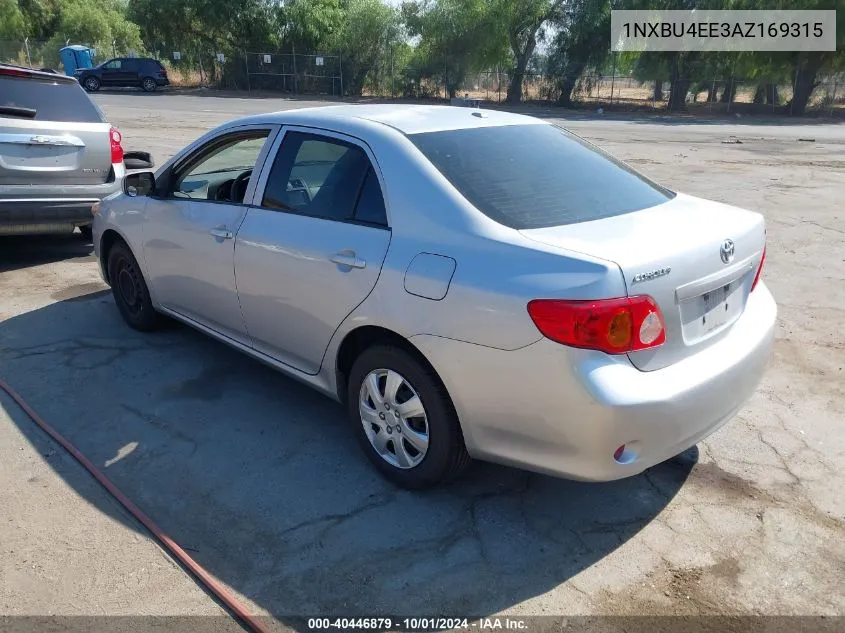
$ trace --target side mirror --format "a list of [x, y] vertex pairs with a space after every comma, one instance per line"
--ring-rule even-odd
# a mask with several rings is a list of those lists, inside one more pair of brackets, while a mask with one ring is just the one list
[[155, 192], [155, 188], [156, 184], [153, 172], [142, 172], [126, 175], [123, 182], [123, 189], [125, 194], [130, 197], [147, 196]]
[[154, 164], [151, 154], [148, 152], [134, 151], [124, 152], [124, 164], [127, 169], [149, 169], [153, 168]]

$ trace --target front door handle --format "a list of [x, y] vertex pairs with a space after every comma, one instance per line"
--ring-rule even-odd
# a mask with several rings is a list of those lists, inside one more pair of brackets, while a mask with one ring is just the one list
[[217, 227], [219, 228], [214, 228], [209, 231], [211, 235], [217, 238], [226, 239], [231, 239], [234, 237], [234, 233], [223, 227]]
[[348, 251], [343, 251], [332, 256], [330, 259], [333, 263], [343, 266], [362, 269], [366, 267], [366, 261], [358, 258], [357, 258], [354, 252]]

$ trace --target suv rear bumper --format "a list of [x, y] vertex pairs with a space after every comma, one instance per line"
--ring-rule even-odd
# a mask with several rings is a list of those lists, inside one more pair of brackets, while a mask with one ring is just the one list
[[89, 225], [93, 222], [92, 205], [100, 201], [96, 198], [84, 199], [50, 199], [0, 200], [0, 235], [17, 235], [70, 232], [77, 226]]
[[74, 227], [89, 225], [93, 222], [92, 205], [120, 191], [125, 173], [124, 163], [111, 165], [112, 173], [108, 182], [88, 185], [0, 185], [0, 235], [18, 235], [72, 232]]

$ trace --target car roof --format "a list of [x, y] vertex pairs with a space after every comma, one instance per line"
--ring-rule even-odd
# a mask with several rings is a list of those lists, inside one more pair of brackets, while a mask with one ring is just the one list
[[386, 125], [408, 135], [427, 132], [512, 125], [533, 125], [547, 123], [536, 118], [502, 111], [440, 105], [378, 104], [344, 104], [344, 105], [316, 107], [282, 111], [268, 115], [277, 122], [294, 125], [298, 124], [319, 127], [337, 127], [345, 122], [350, 123], [354, 120], [359, 119]]

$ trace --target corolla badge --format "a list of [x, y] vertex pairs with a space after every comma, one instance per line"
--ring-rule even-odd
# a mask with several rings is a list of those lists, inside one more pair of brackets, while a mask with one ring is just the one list
[[730, 239], [725, 239], [722, 243], [720, 249], [720, 256], [723, 263], [728, 264], [733, 260], [735, 252], [735, 247], [734, 242]]
[[654, 279], [660, 277], [668, 275], [671, 271], [671, 267], [663, 267], [655, 270], [637, 274], [632, 278], [632, 283], [637, 283], [645, 281], [649, 281]]

